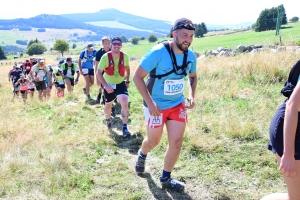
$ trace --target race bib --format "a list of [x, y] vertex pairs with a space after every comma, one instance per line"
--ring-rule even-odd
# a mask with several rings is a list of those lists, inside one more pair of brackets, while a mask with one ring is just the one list
[[158, 127], [162, 125], [163, 123], [163, 113], [160, 114], [160, 116], [152, 116], [149, 112], [148, 108], [144, 106], [143, 109], [144, 109], [145, 121], [148, 127]]
[[58, 82], [60, 86], [61, 85], [64, 84], [64, 81], [63, 80]]
[[83, 70], [82, 68], [83, 74], [88, 74], [89, 70], [87, 68], [83, 68]]
[[179, 79], [181, 80], [165, 80], [164, 85], [164, 95], [177, 95], [175, 94], [183, 93], [184, 85], [184, 79]]
[[162, 115], [158, 116], [150, 116], [149, 118], [149, 122], [148, 126], [151, 127], [159, 126], [162, 125]]
[[108, 85], [114, 89], [116, 89], [116, 84], [112, 84], [108, 83]]

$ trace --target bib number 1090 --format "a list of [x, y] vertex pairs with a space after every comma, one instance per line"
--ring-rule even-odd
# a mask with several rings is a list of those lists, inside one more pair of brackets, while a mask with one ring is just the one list
[[175, 95], [183, 92], [184, 86], [184, 79], [179, 79], [181, 80], [166, 80], [164, 83], [164, 94], [167, 95]]

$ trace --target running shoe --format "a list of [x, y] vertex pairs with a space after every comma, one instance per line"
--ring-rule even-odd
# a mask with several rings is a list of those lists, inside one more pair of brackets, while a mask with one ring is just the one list
[[127, 128], [123, 128], [122, 131], [123, 132], [123, 136], [124, 138], [131, 135], [131, 134], [128, 130]]
[[167, 179], [168, 178], [160, 178], [160, 181], [163, 189], [170, 189], [177, 192], [182, 192], [184, 189], [185, 185], [183, 183], [171, 178]]
[[136, 173], [139, 174], [144, 173], [145, 169], [145, 164], [146, 158], [144, 158], [140, 155], [140, 151], [138, 151], [138, 158], [136, 162], [135, 169]]

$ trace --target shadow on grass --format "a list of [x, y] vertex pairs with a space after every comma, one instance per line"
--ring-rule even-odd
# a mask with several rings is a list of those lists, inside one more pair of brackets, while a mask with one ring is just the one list
[[181, 193], [179, 192], [171, 191], [163, 189], [159, 186], [157, 186], [152, 177], [150, 173], [143, 173], [145, 174], [140, 174], [139, 177], [146, 179], [150, 190], [155, 198], [155, 199], [166, 200], [177, 199], [192, 200], [193, 198], [189, 195], [187, 193], [181, 192]]
[[288, 26], [284, 27], [279, 28], [281, 29], [286, 29], [293, 28], [293, 26]]

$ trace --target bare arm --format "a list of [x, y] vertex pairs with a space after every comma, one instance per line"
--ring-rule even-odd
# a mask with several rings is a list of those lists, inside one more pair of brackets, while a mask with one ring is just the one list
[[135, 84], [139, 92], [146, 103], [148, 107], [149, 111], [149, 113], [153, 116], [160, 116], [160, 110], [156, 104], [153, 100], [149, 93], [145, 83], [144, 80], [144, 79], [148, 74], [148, 72], [144, 70], [140, 65], [136, 70], [133, 76], [133, 81]]
[[96, 61], [95, 59], [94, 63], [95, 75], [97, 73], [99, 61]]
[[97, 80], [105, 87], [109, 86], [108, 85], [104, 78], [102, 74], [103, 70], [97, 69], [96, 76]]
[[130, 67], [128, 67], [126, 68], [125, 77], [126, 87], [129, 88], [130, 72]]
[[80, 74], [82, 74], [83, 75], [81, 63], [82, 64], [81, 62], [82, 60], [80, 57], [78, 61], [78, 66]]
[[285, 117], [284, 126], [284, 131], [283, 135], [284, 139], [284, 150], [283, 155], [281, 160], [280, 169], [283, 173], [289, 177], [294, 177], [296, 176], [295, 169], [295, 160], [294, 156], [295, 142], [296, 131], [298, 122], [298, 112], [300, 109], [300, 84], [297, 84], [291, 96], [286, 105]]
[[190, 104], [190, 105], [185, 108], [191, 109], [193, 108], [195, 104], [194, 100], [195, 94], [197, 83], [197, 74], [195, 73], [191, 74], [189, 76], [189, 97], [188, 99], [190, 100], [188, 100]]

